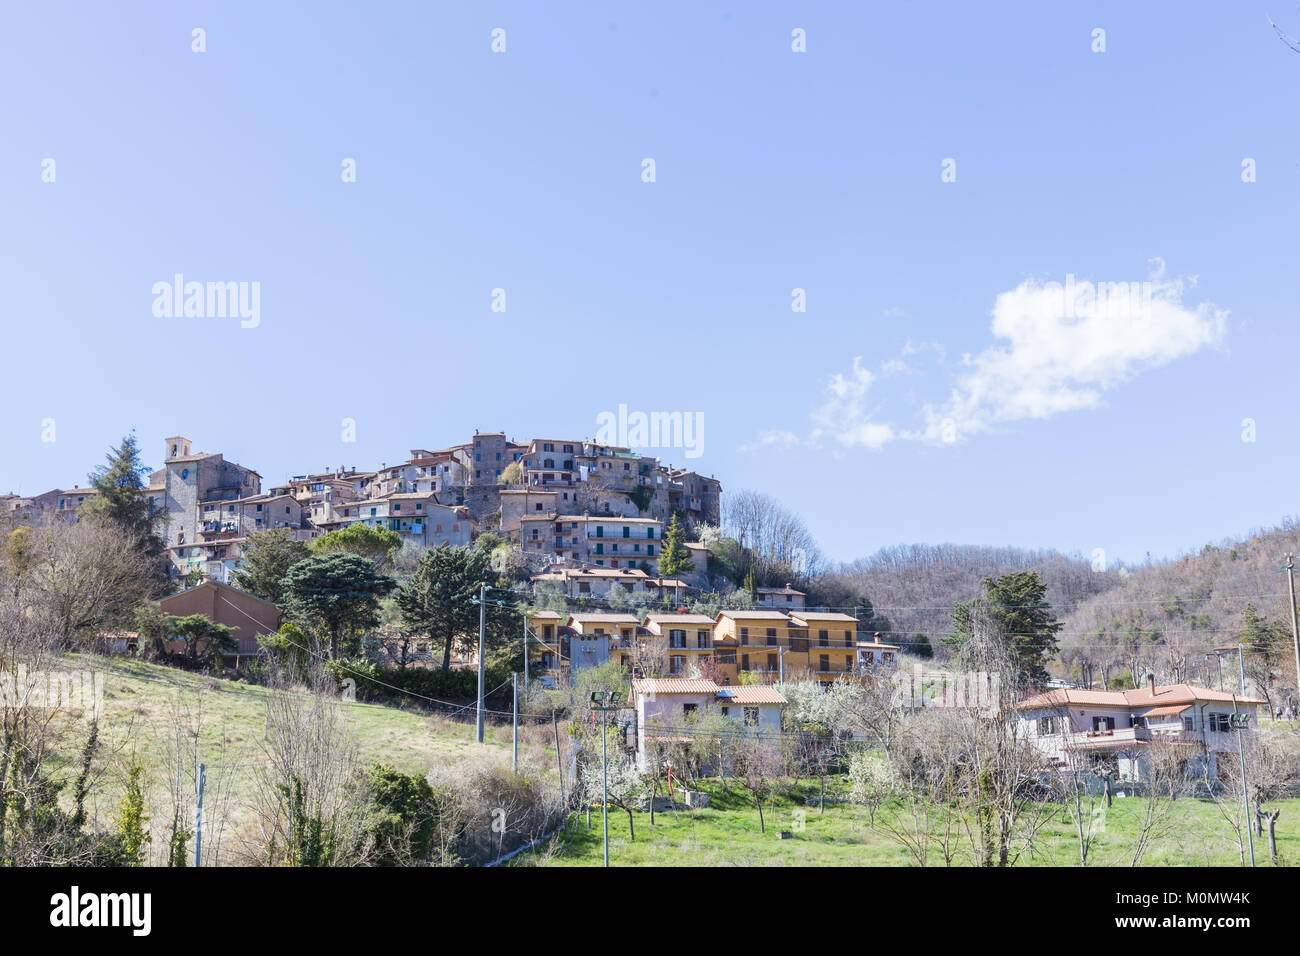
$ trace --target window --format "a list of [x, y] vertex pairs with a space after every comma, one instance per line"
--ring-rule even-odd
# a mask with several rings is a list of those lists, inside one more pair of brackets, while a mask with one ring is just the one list
[[759, 723], [759, 707], [746, 706], [744, 709], [744, 725], [756, 727]]
[[766, 628], [766, 643], [769, 645], [776, 645], [776, 628]]
[[1184, 716], [1182, 719], [1182, 727], [1184, 731], [1192, 731], [1194, 728], [1194, 722], [1192, 717], [1188, 716]]
[[818, 642], [819, 646], [829, 646], [829, 631], [824, 629], [818, 631]]
[[819, 668], [822, 672], [826, 672], [830, 670], [829, 655], [822, 654], [824, 655], [819, 655]]
[[749, 629], [743, 626], [740, 630], [740, 643], [743, 645], [749, 645]]
[[749, 670], [750, 666], [750, 658], [749, 654], [742, 654], [741, 657], [740, 669], [745, 670]]
[[709, 632], [705, 630], [697, 630], [697, 648], [705, 649], [709, 647]]
[[848, 647], [852, 647], [853, 643], [852, 632], [847, 629], [844, 633], [844, 646]]
[[780, 667], [777, 654], [767, 654], [767, 670], [771, 672], [775, 672], [779, 670]]
[[1040, 736], [1056, 734], [1057, 719], [1054, 717], [1040, 717], [1037, 722], [1037, 732]]
[[1229, 731], [1231, 726], [1230, 718], [1228, 714], [1220, 713], [1211, 713], [1207, 715], [1209, 722], [1209, 729], [1214, 732], [1225, 733]]
[[1115, 727], [1115, 718], [1112, 716], [1094, 716], [1092, 719], [1092, 729], [1096, 732], [1114, 731]]

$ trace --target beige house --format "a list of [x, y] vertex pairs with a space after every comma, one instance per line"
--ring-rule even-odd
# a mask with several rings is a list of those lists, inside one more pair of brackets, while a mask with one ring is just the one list
[[343, 526], [359, 523], [372, 527], [381, 527], [397, 532], [404, 539], [425, 547], [451, 546], [464, 547], [470, 544], [474, 535], [474, 526], [465, 507], [438, 504], [435, 492], [397, 494], [351, 502], [343, 506], [341, 522]]
[[803, 610], [806, 593], [793, 588], [787, 584], [782, 588], [762, 587], [757, 588], [757, 606], [764, 608], [771, 608], [787, 610]]
[[652, 614], [647, 615], [643, 623], [645, 630], [660, 641], [665, 659], [662, 671], [671, 676], [699, 676], [701, 661], [713, 659], [713, 633], [716, 620], [706, 615], [685, 613], [675, 614]]

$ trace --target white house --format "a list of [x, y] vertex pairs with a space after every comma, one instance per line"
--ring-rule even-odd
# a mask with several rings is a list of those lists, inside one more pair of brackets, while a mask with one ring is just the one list
[[1103, 691], [1068, 688], [1053, 689], [1019, 703], [1019, 719], [1027, 739], [1061, 766], [1111, 765], [1122, 779], [1144, 780], [1148, 775], [1148, 758], [1153, 746], [1167, 746], [1186, 751], [1179, 757], [1189, 775], [1220, 779], [1222, 762], [1238, 760], [1238, 733], [1230, 717], [1235, 713], [1249, 715], [1242, 740], [1248, 748], [1253, 741], [1256, 710], [1265, 701], [1230, 694], [1186, 684], [1156, 686], [1153, 679], [1146, 687], [1123, 691]]
[[878, 631], [871, 641], [858, 640], [856, 644], [857, 653], [856, 658], [856, 668], [858, 673], [866, 673], [878, 668], [893, 669], [898, 666], [898, 656], [901, 649], [901, 645], [893, 645], [880, 642]]
[[771, 686], [751, 685], [734, 685], [720, 686], [711, 680], [698, 678], [662, 678], [632, 680], [632, 704], [636, 714], [636, 754], [638, 766], [645, 770], [645, 747], [647, 739], [691, 740], [693, 721], [710, 713], [716, 713], [758, 733], [779, 733], [781, 729], [781, 711], [786, 703], [785, 698]]

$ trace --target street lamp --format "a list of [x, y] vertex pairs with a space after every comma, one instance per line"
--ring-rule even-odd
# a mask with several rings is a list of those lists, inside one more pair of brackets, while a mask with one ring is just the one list
[[592, 712], [599, 711], [602, 715], [601, 723], [602, 745], [602, 811], [604, 838], [604, 866], [609, 867], [608, 803], [607, 794], [607, 781], [608, 767], [606, 722], [605, 713], [611, 710], [617, 710], [620, 699], [619, 693], [615, 691], [607, 694], [599, 690], [591, 693]]

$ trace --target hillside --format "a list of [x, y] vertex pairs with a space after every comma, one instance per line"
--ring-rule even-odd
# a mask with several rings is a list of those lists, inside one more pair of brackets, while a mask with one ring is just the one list
[[[104, 687], [99, 750], [94, 766], [100, 785], [93, 787], [86, 809], [92, 825], [110, 826], [123, 790], [124, 768], [133, 758], [143, 764], [152, 837], [151, 861], [164, 846], [174, 807], [181, 806], [183, 819], [193, 824], [194, 765], [206, 763], [204, 851], [211, 863], [244, 863], [245, 836], [253, 837], [262, 771], [269, 764], [264, 742], [271, 691], [264, 687], [224, 680], [131, 659], [72, 654], [63, 659], [66, 670], [88, 670], [103, 674]], [[511, 726], [489, 724], [484, 747], [475, 743], [473, 718], [460, 721], [380, 704], [339, 702], [341, 721], [361, 767], [383, 762], [405, 773], [436, 777], [451, 772], [466, 774], [486, 764], [510, 765]], [[519, 760], [543, 771], [555, 769], [554, 749], [546, 747], [552, 728], [522, 728]], [[63, 780], [75, 775], [84, 727], [66, 735], [59, 756]], [[289, 691], [294, 700], [310, 700], [304, 691]]]
[[1054, 551], [952, 544], [913, 544], [886, 548], [849, 564], [828, 576], [855, 593], [867, 594], [873, 605], [885, 640], [905, 645], [919, 634], [926, 634], [934, 643], [950, 634], [953, 603], [976, 597], [982, 579], [1021, 570], [1038, 570], [1048, 586], [1047, 598], [1062, 616], [1081, 603], [1118, 587], [1123, 579], [1119, 571], [1094, 572], [1089, 562]]
[[[1281, 634], [1283, 645], [1290, 641], [1290, 609], [1285, 575], [1279, 574], [1285, 552], [1300, 553], [1300, 524], [1288, 518], [1277, 527], [1253, 531], [1242, 537], [1204, 546], [1198, 553], [1140, 566], [1094, 570], [1089, 561], [1055, 551], [945, 544], [896, 546], [844, 566], [825, 576], [839, 586], [870, 597], [885, 639], [906, 645], [920, 632], [936, 642], [950, 633], [952, 603], [976, 597], [981, 579], [1020, 570], [1038, 570], [1048, 585], [1047, 597], [1062, 624], [1056, 676], [1099, 681], [1154, 672], [1162, 683], [1190, 680], [1216, 686], [1237, 674], [1236, 657], [1206, 658], [1214, 647], [1232, 643], [1242, 635], [1242, 615], [1249, 603]], [[1284, 653], [1267, 667], [1263, 661], [1247, 662], [1247, 679], [1253, 691], [1269, 694], [1282, 676], [1293, 682], [1294, 665]]]
[[[1290, 643], [1290, 609], [1286, 575], [1277, 573], [1284, 563], [1284, 553], [1300, 551], [1300, 528], [1289, 518], [1278, 527], [1255, 531], [1240, 539], [1206, 545], [1199, 553], [1130, 570], [1113, 589], [1088, 599], [1060, 617], [1066, 625], [1061, 638], [1062, 660], [1068, 670], [1090, 662], [1098, 680], [1122, 668], [1139, 674], [1152, 669], [1160, 680], [1189, 678], [1218, 686], [1220, 662], [1204, 658], [1213, 647], [1236, 642], [1242, 632], [1242, 614], [1249, 603], [1278, 629], [1285, 645]], [[1235, 657], [1222, 660], [1229, 677], [1238, 673]], [[1293, 675], [1294, 667], [1284, 653], [1278, 666]], [[1259, 675], [1252, 674], [1248, 658], [1248, 681]]]

